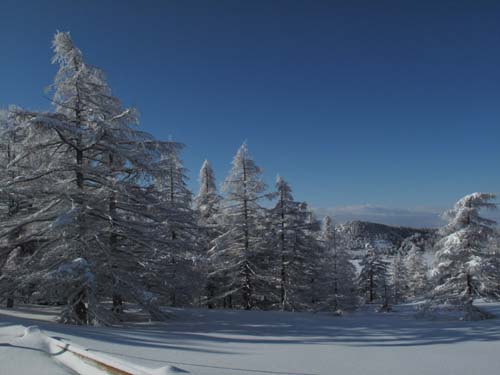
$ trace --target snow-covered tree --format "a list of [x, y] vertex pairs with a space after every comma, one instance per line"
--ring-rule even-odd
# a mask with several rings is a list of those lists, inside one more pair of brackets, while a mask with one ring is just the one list
[[[276, 183], [276, 192], [277, 202], [275, 206], [269, 210], [268, 217], [270, 229], [267, 235], [269, 239], [268, 243], [269, 253], [273, 255], [273, 263], [276, 285], [279, 292], [278, 303], [281, 310], [302, 310], [310, 307], [311, 291], [310, 279], [314, 277], [317, 260], [316, 256], [319, 246], [312, 232], [311, 214], [304, 203], [295, 201], [289, 184], [278, 175]], [[270, 298], [275, 297], [270, 294]]]
[[408, 253], [406, 257], [406, 264], [408, 272], [408, 287], [409, 297], [413, 299], [419, 298], [424, 296], [429, 287], [429, 281], [427, 276], [428, 270], [422, 251], [418, 247], [414, 245]]
[[15, 132], [22, 133], [20, 151], [10, 164], [16, 175], [15, 179], [3, 185], [3, 189], [10, 189], [30, 199], [30, 208], [22, 215], [17, 215], [3, 225], [2, 237], [6, 238], [22, 230], [23, 241], [32, 240], [37, 246], [33, 254], [20, 268], [25, 271], [18, 280], [17, 286], [45, 301], [58, 301], [67, 305], [62, 317], [64, 321], [85, 324], [109, 319], [100, 302], [106, 298], [113, 298], [117, 313], [124, 298], [138, 302], [158, 317], [160, 312], [152, 304], [151, 295], [144, 287], [149, 268], [161, 245], [157, 235], [164, 226], [161, 220], [163, 212], [161, 204], [151, 192], [158, 177], [158, 165], [171, 151], [171, 145], [154, 140], [149, 134], [136, 130], [137, 115], [135, 109], [123, 109], [118, 99], [112, 95], [101, 70], [86, 64], [81, 52], [73, 43], [68, 33], [57, 32], [54, 39], [54, 62], [60, 66], [52, 89], [56, 113], [42, 113], [17, 111]]
[[443, 237], [436, 245], [435, 261], [432, 272], [436, 285], [433, 292], [434, 300], [457, 304], [466, 308], [466, 317], [471, 310], [474, 298], [485, 294], [489, 291], [485, 286], [486, 280], [483, 271], [488, 249], [489, 240], [494, 234], [495, 221], [480, 216], [480, 210], [496, 208], [496, 204], [492, 202], [496, 195], [488, 193], [474, 193], [461, 198], [450, 211], [446, 211], [445, 216], [449, 222], [441, 231]]
[[200, 289], [203, 282], [195, 269], [201, 264], [200, 251], [199, 230], [194, 212], [192, 208], [192, 194], [187, 185], [187, 172], [180, 157], [184, 145], [174, 142], [169, 142], [170, 152], [164, 155], [159, 165], [161, 176], [157, 180], [156, 187], [160, 194], [160, 199], [165, 209], [164, 223], [166, 224], [166, 230], [161, 237], [166, 244], [168, 252], [160, 263], [164, 264], [164, 288], [168, 290], [169, 298], [167, 302], [173, 306], [189, 304], [193, 299], [195, 291]]
[[266, 196], [265, 192], [266, 186], [261, 177], [262, 172], [250, 155], [245, 142], [239, 149], [233, 161], [231, 170], [223, 185], [223, 190], [226, 194], [223, 210], [224, 232], [214, 241], [214, 245], [210, 252], [210, 260], [213, 270], [209, 276], [215, 280], [224, 280], [224, 285], [221, 285], [219, 298], [226, 298], [226, 307], [240, 306], [246, 309], [251, 309], [258, 303], [263, 301], [269, 291], [270, 277], [270, 263], [263, 237], [263, 208], [258, 204], [260, 200]]
[[389, 289], [388, 274], [388, 263], [383, 259], [381, 254], [376, 251], [372, 246], [368, 245], [367, 247], [367, 251], [360, 263], [361, 268], [358, 280], [358, 286], [366, 302], [371, 303], [381, 299], [384, 305], [388, 304]]
[[[222, 229], [220, 221], [222, 198], [217, 191], [215, 174], [208, 160], [205, 160], [199, 172], [199, 191], [194, 201], [195, 205], [194, 207], [198, 217], [198, 223], [200, 231], [200, 240], [203, 253], [200, 271], [204, 275], [211, 270], [208, 261], [208, 252], [212, 245], [212, 241], [220, 235]], [[205, 275], [206, 281], [206, 293], [207, 305], [210, 309], [214, 307], [214, 298], [217, 294], [217, 288], [218, 282], [212, 278], [208, 279]]]
[[484, 288], [484, 294], [495, 299], [496, 300], [500, 300], [500, 254], [498, 244], [497, 242], [493, 247], [492, 251], [485, 255], [485, 258], [483, 262], [482, 272]]
[[408, 296], [409, 292], [409, 277], [408, 270], [405, 263], [405, 259], [399, 252], [393, 257], [392, 264], [391, 277], [392, 283], [392, 287], [394, 302], [397, 303], [404, 302]]
[[[50, 220], [51, 216], [46, 207], [51, 205], [51, 198], [44, 188], [48, 181], [46, 177], [44, 160], [53, 160], [58, 158], [55, 153], [50, 154], [42, 147], [48, 139], [36, 129], [26, 126], [26, 122], [16, 116], [20, 109], [13, 106], [3, 113], [0, 134], [1, 139], [0, 166], [0, 182], [1, 216], [2, 224], [0, 234], [0, 266], [3, 260], [5, 266], [1, 269], [0, 292], [7, 300], [7, 306], [12, 308], [15, 296], [21, 297], [19, 279], [27, 270], [21, 265], [32, 255], [36, 248], [48, 240], [45, 235], [34, 229], [44, 227]], [[36, 217], [32, 216], [42, 210], [43, 214]], [[30, 174], [32, 178], [26, 179], [22, 177]], [[36, 150], [31, 148], [37, 144]]]
[[220, 213], [222, 199], [217, 190], [215, 175], [211, 165], [207, 159], [203, 163], [199, 173], [199, 190], [197, 195], [195, 198], [195, 208], [200, 218], [200, 224], [204, 226], [213, 226], [217, 224], [217, 219]]
[[334, 311], [341, 310], [352, 309], [356, 304], [356, 290], [355, 286], [356, 278], [356, 271], [349, 253], [337, 239], [338, 236], [331, 217], [327, 216], [323, 219], [321, 235], [321, 238], [325, 252], [324, 254], [327, 260], [326, 278], [327, 282], [327, 300], [328, 304]]
[[[13, 180], [15, 176], [9, 162], [15, 159], [16, 149], [16, 135], [10, 130], [13, 128], [8, 110], [0, 110], [0, 182], [3, 186]], [[13, 271], [12, 267], [14, 260], [21, 254], [20, 249], [16, 249], [16, 245], [12, 246], [14, 238], [18, 235], [13, 233], [9, 239], [2, 241], [2, 250], [0, 253], [0, 274], [1, 282], [5, 288], [13, 289], [12, 285], [9, 286], [10, 278], [8, 277], [9, 271]], [[13, 192], [3, 188], [0, 192], [0, 220], [7, 220], [19, 211], [21, 204], [20, 197], [12, 194]], [[14, 295], [6, 296], [6, 307], [11, 308], [14, 306]]]

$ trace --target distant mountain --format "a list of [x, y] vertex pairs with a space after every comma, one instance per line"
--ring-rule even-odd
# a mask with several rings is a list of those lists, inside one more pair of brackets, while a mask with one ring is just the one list
[[387, 253], [393, 253], [400, 248], [404, 241], [412, 241], [424, 251], [429, 249], [434, 244], [436, 235], [437, 229], [425, 229], [405, 227], [399, 227], [364, 221], [352, 221], [344, 224], [340, 224], [336, 226], [337, 233], [341, 242], [350, 250], [361, 250], [365, 248], [366, 244], [370, 244], [376, 248]]

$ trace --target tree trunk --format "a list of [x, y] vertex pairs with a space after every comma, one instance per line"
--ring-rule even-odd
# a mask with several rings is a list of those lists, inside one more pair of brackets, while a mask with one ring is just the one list
[[369, 298], [370, 303], [373, 302], [374, 298], [374, 294], [373, 292], [374, 286], [373, 273], [370, 273], [370, 277]]
[[244, 273], [243, 297], [244, 307], [246, 311], [252, 309], [252, 298], [253, 292], [251, 276], [251, 271], [250, 266], [248, 262], [250, 242], [249, 241], [248, 205], [247, 190], [247, 177], [246, 164], [243, 160], [243, 171], [244, 193], [243, 203], [244, 225], [244, 249], [245, 257], [247, 260], [244, 265], [243, 273]]
[[73, 304], [74, 313], [77, 319], [79, 324], [87, 325], [88, 323], [88, 311], [87, 306], [86, 306], [84, 301], [86, 297], [86, 293], [83, 289], [77, 296]]
[[283, 194], [281, 194], [280, 205], [281, 203], [281, 233], [280, 237], [281, 245], [281, 271], [280, 290], [281, 308], [283, 311], [286, 310], [287, 300], [286, 286], [287, 282], [286, 256], [285, 251], [286, 253], [285, 234], [285, 218], [284, 201]]
[[123, 313], [123, 300], [121, 295], [117, 293], [116, 293], [112, 295], [113, 304], [112, 311], [117, 314], [119, 314]]
[[[110, 252], [112, 259], [112, 264], [113, 274], [118, 268], [113, 259], [119, 255], [117, 253], [118, 237], [115, 231], [116, 203], [116, 195], [114, 191], [111, 191], [109, 198], [109, 205], [110, 229], [109, 242]], [[115, 275], [114, 285], [114, 289], [112, 298], [113, 302], [112, 312], [116, 314], [123, 314], [123, 298], [119, 292], [119, 280], [117, 280]], [[109, 167], [111, 176], [113, 176], [113, 165], [114, 159], [112, 153], [109, 156]]]

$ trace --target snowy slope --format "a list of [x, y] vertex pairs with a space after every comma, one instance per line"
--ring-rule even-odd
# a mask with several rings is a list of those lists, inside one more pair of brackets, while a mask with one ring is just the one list
[[[401, 307], [399, 313], [379, 314], [366, 309], [349, 316], [335, 317], [320, 314], [241, 311], [174, 310], [178, 316], [168, 323], [160, 324], [139, 323], [122, 328], [96, 328], [64, 326], [43, 321], [16, 317], [17, 313], [1, 310], [0, 314], [0, 339], [18, 333], [16, 326], [36, 323], [51, 335], [63, 338], [106, 354], [148, 367], [176, 366], [195, 374], [211, 375], [240, 374], [315, 374], [319, 375], [384, 374], [440, 374], [497, 374], [500, 370], [500, 326], [497, 320], [474, 322], [448, 321], [444, 322], [415, 320], [410, 313]], [[8, 348], [10, 358], [20, 358], [20, 361], [0, 361], [0, 374], [24, 374], [15, 367], [27, 357], [36, 366], [45, 358], [36, 352]], [[58, 375], [66, 373], [55, 365], [38, 374]], [[487, 306], [500, 314], [500, 305]], [[2, 347], [3, 360], [7, 355]], [[38, 312], [35, 316], [48, 317]]]

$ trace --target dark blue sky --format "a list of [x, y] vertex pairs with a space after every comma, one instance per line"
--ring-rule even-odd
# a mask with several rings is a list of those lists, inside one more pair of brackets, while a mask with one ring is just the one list
[[267, 182], [272, 185], [277, 172], [290, 181], [298, 198], [316, 207], [359, 207], [408, 208], [432, 212], [449, 206], [461, 196], [474, 191], [499, 191], [500, 181], [500, 1], [188, 1], [0, 1], [0, 107], [13, 103], [33, 109], [47, 109], [50, 105], [42, 90], [53, 78], [56, 68], [50, 64], [50, 41], [56, 29], [70, 31], [89, 62], [105, 70], [115, 94], [126, 104], [140, 109], [142, 127], [162, 139], [170, 136], [188, 145], [184, 157], [195, 188], [198, 169], [205, 157], [213, 162], [220, 182], [226, 175], [231, 159], [242, 141], [246, 140], [258, 164], [264, 168]]

